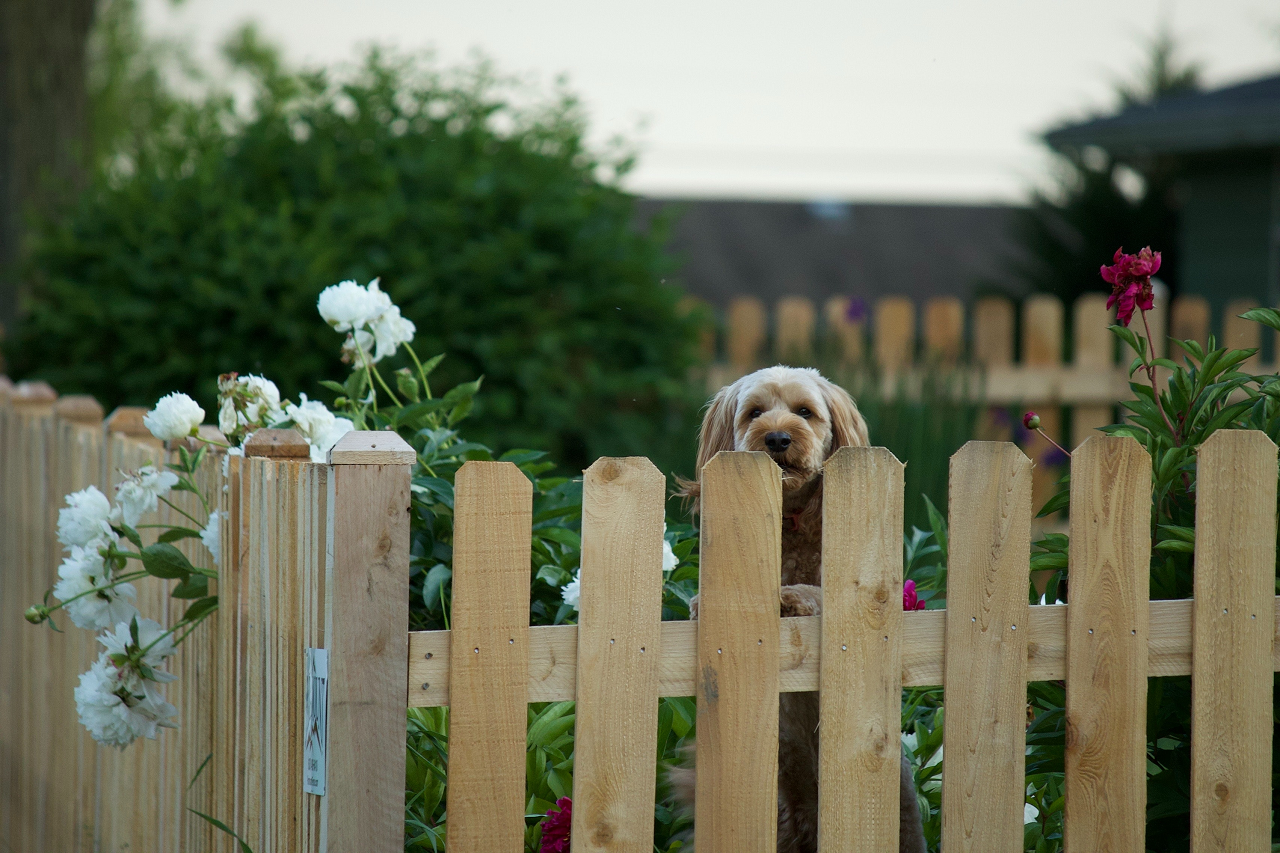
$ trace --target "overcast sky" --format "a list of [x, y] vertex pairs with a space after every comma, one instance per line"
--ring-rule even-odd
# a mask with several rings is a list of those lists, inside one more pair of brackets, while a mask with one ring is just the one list
[[433, 48], [446, 63], [464, 61], [476, 49], [495, 60], [500, 69], [548, 87], [562, 73], [587, 104], [595, 140], [621, 133], [638, 143], [642, 158], [628, 185], [640, 193], [702, 197], [960, 201], [1021, 200], [1033, 183], [1045, 181], [1049, 165], [1036, 134], [1065, 119], [1088, 116], [1113, 104], [1113, 84], [1132, 75], [1161, 21], [1168, 22], [1188, 57], [1200, 61], [1211, 86], [1280, 71], [1280, 5], [1273, 0], [986, 0], [898, 2], [855, 0], [781, 3], [668, 0], [622, 3], [605, 0], [449, 0], [186, 0], [175, 10], [167, 0], [144, 0], [152, 31], [187, 35], [204, 55], [237, 24], [252, 19], [297, 62], [350, 62], [372, 41], [408, 49]]

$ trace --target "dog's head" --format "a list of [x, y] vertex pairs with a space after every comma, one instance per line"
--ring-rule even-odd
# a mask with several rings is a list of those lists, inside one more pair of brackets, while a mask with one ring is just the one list
[[[720, 390], [710, 403], [700, 428], [697, 461], [698, 471], [720, 451], [766, 451], [782, 470], [784, 495], [803, 488], [820, 475], [823, 464], [839, 447], [868, 445], [866, 424], [849, 394], [811, 368], [776, 366], [755, 371]], [[697, 499], [700, 491], [696, 482], [685, 483], [684, 495]]]

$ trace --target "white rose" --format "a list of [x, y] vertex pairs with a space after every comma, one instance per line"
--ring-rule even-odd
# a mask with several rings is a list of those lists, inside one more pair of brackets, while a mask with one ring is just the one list
[[145, 513], [158, 509], [158, 499], [166, 495], [179, 479], [173, 472], [158, 470], [154, 466], [148, 465], [131, 474], [117, 486], [116, 499], [119, 510], [126, 525], [134, 528]]
[[[174, 654], [176, 650], [172, 634], [166, 634], [166, 629], [156, 621], [144, 618], [136, 619], [138, 628], [138, 649], [147, 649], [142, 658], [142, 663], [153, 670], [157, 681], [172, 681], [177, 677], [159, 670], [164, 664], [164, 659]], [[135, 649], [131, 633], [131, 621], [120, 621], [114, 631], [104, 631], [98, 638], [109, 655], [122, 655], [127, 656]]]
[[328, 461], [328, 453], [342, 436], [354, 430], [354, 423], [347, 418], [337, 417], [317, 442], [313, 443], [310, 448], [310, 455], [313, 462], [323, 464]]
[[[376, 343], [376, 351], [372, 361], [376, 362], [394, 355], [399, 345], [411, 342], [416, 331], [415, 325], [409, 320], [401, 316], [400, 309], [394, 305], [390, 305], [371, 325], [373, 337]], [[367, 349], [367, 344], [362, 343]]]
[[355, 281], [350, 280], [325, 288], [319, 296], [317, 307], [322, 318], [338, 332], [344, 332], [363, 327], [390, 306], [390, 298], [380, 291], [377, 278], [367, 288], [359, 286]]
[[178, 709], [164, 700], [158, 688], [154, 684], [143, 682], [116, 668], [110, 661], [107, 653], [103, 653], [87, 672], [83, 673], [74, 692], [80, 722], [97, 742], [123, 748], [141, 736], [155, 739], [159, 727], [174, 727], [169, 720], [176, 715]]
[[662, 569], [664, 573], [668, 573], [675, 569], [679, 562], [674, 552], [670, 543], [664, 538], [663, 543], [663, 548]]
[[65, 499], [67, 507], [60, 509], [57, 526], [57, 539], [65, 546], [84, 546], [94, 540], [110, 534], [110, 504], [106, 496], [94, 486], [90, 486], [83, 490], [67, 495]]
[[238, 431], [239, 425], [238, 418], [233, 398], [228, 397], [223, 400], [219, 410], [219, 418], [218, 423], [220, 431], [227, 436], [232, 436]]
[[575, 610], [578, 610], [580, 598], [580, 579], [576, 576], [562, 588], [562, 600]]
[[201, 532], [200, 537], [202, 542], [211, 553], [215, 567], [220, 567], [220, 516], [223, 514], [219, 511], [214, 511], [210, 516], [206, 526]]
[[300, 404], [291, 404], [285, 408], [285, 416], [294, 423], [297, 430], [309, 444], [316, 444], [332, 427], [336, 418], [320, 401], [309, 401], [303, 392]]
[[145, 415], [143, 420], [144, 424], [155, 437], [164, 441], [176, 440], [193, 434], [203, 422], [205, 412], [192, 398], [180, 392], [174, 392], [161, 398], [154, 409]]
[[128, 583], [118, 584], [108, 589], [100, 588], [108, 581], [80, 574], [61, 578], [53, 587], [53, 595], [65, 603], [63, 608], [75, 626], [91, 631], [104, 629], [123, 621], [127, 622], [138, 614], [134, 603], [136, 591], [133, 585]]
[[245, 387], [247, 402], [245, 414], [248, 423], [255, 424], [272, 422], [280, 414], [280, 396], [277, 386], [271, 381], [260, 376], [249, 375], [238, 378], [238, 384]]

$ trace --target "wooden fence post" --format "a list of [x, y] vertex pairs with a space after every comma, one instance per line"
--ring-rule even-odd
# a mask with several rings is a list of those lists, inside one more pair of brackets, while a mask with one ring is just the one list
[[[1088, 293], [1079, 297], [1073, 308], [1073, 364], [1076, 369], [1109, 373], [1115, 370], [1115, 337], [1109, 328], [1113, 321], [1113, 311], [1106, 306], [1107, 295], [1099, 293]], [[1109, 404], [1076, 405], [1072, 408], [1071, 443], [1078, 445], [1094, 434], [1098, 428], [1113, 423], [1114, 406]]]
[[[1061, 366], [1063, 347], [1063, 304], [1055, 296], [1037, 295], [1028, 298], [1024, 304], [1022, 334], [1022, 359], [1025, 366], [1055, 368]], [[1024, 450], [1034, 463], [1032, 499], [1034, 509], [1038, 510], [1053, 494], [1061, 466], [1045, 464], [1055, 453], [1051, 444], [1039, 434], [1032, 432], [1027, 436]], [[1048, 437], [1061, 443], [1063, 439], [1062, 404], [1059, 400], [1041, 401], [1026, 400], [1027, 408], [1037, 410], [1041, 420], [1041, 428]]]
[[699, 853], [772, 853], [777, 847], [777, 750], [770, 745], [778, 743], [781, 543], [781, 472], [765, 453], [720, 452], [702, 470], [701, 572], [697, 644], [697, 750], [694, 842]]
[[787, 297], [778, 301], [776, 308], [775, 354], [779, 362], [802, 362], [811, 361], [814, 355], [813, 342], [816, 313], [813, 303], [806, 297]]
[[942, 785], [942, 846], [949, 853], [1020, 853], [1023, 849], [1023, 810], [1025, 794], [1025, 723], [1029, 605], [1027, 596], [1030, 543], [1032, 464], [1013, 444], [970, 441], [951, 458], [948, 593], [945, 628], [944, 691], [947, 700], [944, 739], [946, 762]]
[[327, 794], [322, 821], [323, 852], [399, 853], [403, 848], [408, 606], [409, 583], [410, 471], [417, 454], [397, 434], [388, 431], [347, 433], [330, 452], [331, 475], [329, 504], [332, 556], [326, 579], [326, 627], [329, 673]]
[[[1203, 347], [1207, 345], [1210, 327], [1210, 307], [1206, 298], [1199, 296], [1180, 296], [1171, 303], [1170, 336], [1178, 339], [1195, 341]], [[1180, 357], [1179, 352], [1173, 355]]]
[[[1230, 300], [1225, 307], [1222, 326], [1223, 330], [1222, 341], [1220, 345], [1236, 349], [1260, 348], [1262, 341], [1262, 325], [1254, 321], [1242, 319], [1239, 315], [1259, 306], [1256, 300], [1249, 298]], [[1237, 368], [1247, 372], [1256, 370], [1260, 361], [1259, 354], [1254, 354]]]
[[1150, 564], [1151, 458], [1133, 438], [1094, 435], [1074, 451], [1071, 467], [1071, 602], [1067, 612], [1067, 666], [1064, 842], [1071, 850], [1128, 852], [1145, 850], [1146, 798], [1146, 715]]
[[1220, 430], [1200, 447], [1198, 462], [1193, 620], [1191, 831], [1191, 853], [1248, 853], [1269, 849], [1271, 838], [1273, 703], [1272, 659], [1275, 627], [1277, 448], [1264, 432], [1253, 430]]
[[586, 470], [584, 481], [577, 667], [572, 829], [575, 850], [608, 853], [650, 853], [653, 849], [653, 819], [661, 625], [663, 529], [665, 477], [645, 458], [602, 458]]
[[958, 297], [936, 297], [927, 301], [924, 309], [923, 330], [925, 357], [937, 361], [946, 366], [955, 366], [963, 355], [964, 347], [964, 306]]
[[902, 652], [902, 625], [904, 466], [886, 448], [843, 447], [824, 466], [822, 566], [823, 607], [820, 666], [819, 841], [821, 849], [854, 853], [879, 853], [898, 849]]
[[914, 359], [916, 308], [910, 299], [903, 297], [884, 297], [877, 301], [874, 311], [874, 339], [873, 343], [877, 366], [889, 376], [911, 367]]
[[[857, 307], [863, 305], [860, 299], [855, 303], [853, 297], [835, 296], [827, 300], [824, 310], [825, 324], [825, 333], [828, 343], [828, 348], [833, 349], [838, 354], [841, 364], [845, 366], [859, 364], [865, 360], [865, 344], [866, 316], [858, 316]], [[866, 314], [865, 309], [860, 313]]]
[[727, 314], [726, 349], [729, 363], [736, 374], [735, 379], [755, 369], [759, 361], [762, 348], [767, 336], [767, 318], [763, 303], [755, 297], [737, 297], [730, 302]]
[[450, 741], [447, 802], [448, 818], [447, 850], [457, 853], [519, 853], [524, 850], [528, 680], [532, 486], [523, 473], [510, 462], [469, 462], [463, 465], [455, 477], [454, 563], [449, 687], [450, 705]]

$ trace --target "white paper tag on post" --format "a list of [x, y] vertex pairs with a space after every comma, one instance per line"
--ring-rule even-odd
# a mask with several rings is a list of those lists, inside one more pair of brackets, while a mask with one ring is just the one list
[[303, 764], [304, 792], [322, 796], [326, 793], [327, 720], [328, 712], [328, 657], [326, 649], [307, 648], [305, 652], [306, 656], [305, 727]]

